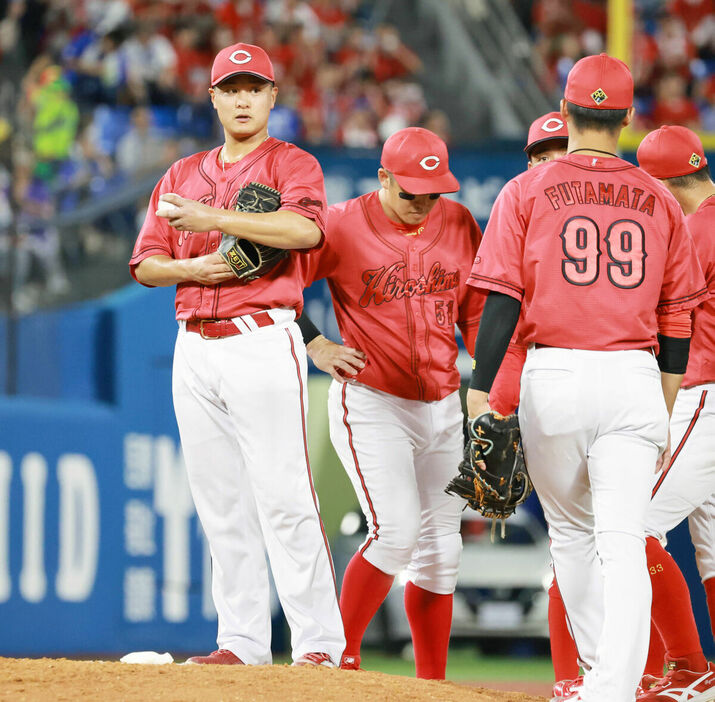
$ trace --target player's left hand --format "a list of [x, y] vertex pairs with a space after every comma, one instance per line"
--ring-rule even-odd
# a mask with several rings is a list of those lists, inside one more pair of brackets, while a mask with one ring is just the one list
[[327, 373], [340, 383], [352, 378], [366, 366], [366, 356], [362, 351], [346, 346], [335, 343], [321, 335], [310, 341], [306, 348], [309, 356], [317, 368]]
[[491, 411], [492, 409], [489, 404], [488, 399], [488, 393], [470, 388], [467, 392], [466, 400], [468, 415], [470, 419]]
[[[160, 209], [156, 212], [167, 219], [170, 226], [182, 231], [203, 232], [217, 229], [217, 218], [220, 210], [190, 199], [185, 198], [173, 193], [166, 193], [159, 197]], [[160, 214], [162, 202], [176, 206], [166, 215]]]

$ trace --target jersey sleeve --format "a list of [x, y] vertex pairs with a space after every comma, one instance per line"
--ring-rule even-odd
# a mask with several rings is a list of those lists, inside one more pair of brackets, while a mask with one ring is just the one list
[[705, 279], [696, 252], [694, 243], [687, 227], [685, 219], [679, 207], [671, 207], [671, 214], [673, 224], [668, 249], [662, 286], [657, 310], [658, 314], [670, 313], [692, 309], [700, 305], [709, 295]]
[[281, 193], [281, 209], [295, 212], [314, 221], [325, 234], [327, 206], [323, 173], [319, 163], [313, 156], [302, 150], [295, 147], [288, 152], [289, 156], [282, 161], [277, 175], [278, 187]]
[[298, 258], [304, 278], [304, 286], [309, 287], [314, 282], [321, 279], [330, 277], [338, 264], [338, 256], [336, 248], [336, 239], [339, 235], [340, 214], [335, 211], [335, 206], [327, 209], [327, 223], [323, 245], [305, 252], [299, 253]]
[[525, 219], [520, 211], [520, 186], [516, 180], [512, 180], [503, 188], [494, 204], [484, 236], [476, 255], [468, 281], [468, 285], [484, 290], [504, 293], [521, 301], [524, 294], [522, 266], [526, 228]]
[[144, 222], [137, 238], [129, 264], [131, 276], [136, 280], [135, 268], [142, 260], [155, 255], [162, 255], [173, 257], [171, 242], [172, 228], [168, 223], [167, 219], [156, 215], [160, 195], [172, 192], [172, 176], [171, 169], [164, 174], [155, 187], [150, 200]]

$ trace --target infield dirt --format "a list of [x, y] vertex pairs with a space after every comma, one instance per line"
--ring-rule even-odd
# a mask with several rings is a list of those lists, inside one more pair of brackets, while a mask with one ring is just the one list
[[90, 701], [193, 702], [233, 701], [310, 702], [521, 702], [545, 702], [547, 698], [516, 692], [504, 692], [445, 681], [428, 681], [367, 671], [345, 671], [283, 665], [265, 666], [219, 666], [131, 665], [113, 662], [72, 661], [64, 659], [22, 659], [0, 658], [0, 699], [18, 702]]

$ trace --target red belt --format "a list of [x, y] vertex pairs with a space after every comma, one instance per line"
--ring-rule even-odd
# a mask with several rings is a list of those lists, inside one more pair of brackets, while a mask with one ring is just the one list
[[[186, 330], [190, 332], [199, 333], [203, 339], [216, 339], [238, 335], [244, 333], [231, 319], [194, 319], [186, 321]], [[259, 328], [273, 325], [274, 321], [270, 315], [266, 312], [249, 315], [245, 315], [242, 317], [250, 317]], [[246, 322], [250, 332], [250, 324]]]

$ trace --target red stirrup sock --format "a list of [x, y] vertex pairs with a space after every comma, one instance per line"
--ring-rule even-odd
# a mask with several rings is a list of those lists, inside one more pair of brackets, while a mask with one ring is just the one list
[[362, 638], [367, 627], [387, 595], [394, 580], [394, 576], [386, 574], [368, 562], [360, 553], [356, 553], [351, 560], [346, 569], [342, 584], [340, 603], [346, 638], [346, 645], [344, 656], [359, 657]]
[[703, 654], [694, 618], [689, 591], [685, 580], [680, 570], [670, 554], [668, 554], [656, 538], [649, 536], [646, 540], [646, 552], [653, 593], [652, 617], [664, 642], [668, 659], [688, 659], [687, 669], [696, 672], [707, 671], [707, 662]]
[[417, 678], [443, 680], [445, 677], [452, 618], [453, 594], [436, 594], [419, 587], [408, 581], [405, 588], [405, 608], [411, 631], [413, 643]]
[[704, 581], [703, 584], [706, 594], [708, 608], [710, 617], [711, 627], [714, 641], [715, 639], [715, 576]]
[[644, 673], [655, 677], [659, 679], [664, 676], [665, 645], [653, 618], [651, 618], [651, 627], [649, 648]]
[[548, 620], [552, 661], [556, 681], [575, 679], [579, 674], [578, 654], [575, 643], [568, 628], [565, 607], [555, 578], [549, 590]]

